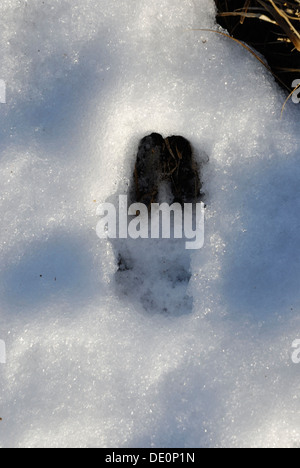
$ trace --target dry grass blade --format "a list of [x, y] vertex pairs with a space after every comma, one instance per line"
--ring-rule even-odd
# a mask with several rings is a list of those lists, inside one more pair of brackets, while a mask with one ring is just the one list
[[290, 88], [277, 76], [274, 73], [270, 67], [247, 45], [235, 38], [223, 32], [211, 29], [192, 29], [193, 31], [197, 31], [210, 32], [218, 34], [228, 38], [237, 43], [240, 45], [254, 56], [271, 74], [290, 92]]
[[281, 118], [282, 118], [284, 110], [288, 101], [290, 100], [293, 95], [300, 87], [300, 82], [297, 87], [293, 90], [287, 98], [282, 107], [281, 114]]
[[[299, 77], [300, 75], [300, 69], [298, 68], [289, 68], [277, 67], [278, 70], [282, 73], [299, 73]], [[276, 68], [275, 66], [274, 68]]]
[[268, 22], [273, 24], [277, 24], [276, 21], [271, 19], [265, 15], [257, 13], [236, 12], [235, 12], [226, 12], [218, 14], [220, 17], [239, 16], [241, 16], [243, 19], [248, 18], [256, 18], [260, 20]]
[[[233, 0], [230, 2], [226, 0], [215, 0], [218, 12], [217, 15], [218, 22], [221, 26], [229, 31], [229, 37], [237, 42], [249, 51], [268, 69], [282, 86], [289, 91], [289, 95], [284, 104], [282, 110], [283, 113], [286, 104], [296, 90], [291, 91], [293, 81], [299, 79], [300, 67], [300, 0]], [[262, 61], [252, 50], [257, 49], [266, 59], [267, 64]], [[249, 48], [243, 44], [249, 45]]]
[[[244, 7], [244, 12], [247, 14], [249, 6], [250, 6], [251, 0], [246, 0]], [[241, 25], [243, 25], [245, 20], [245, 16], [243, 17], [241, 17], [240, 22]]]
[[277, 23], [283, 30], [290, 39], [294, 45], [298, 52], [300, 49], [300, 36], [298, 32], [294, 27], [287, 16], [283, 10], [279, 9], [273, 1], [274, 0], [269, 0], [271, 7], [262, 0], [257, 0], [273, 17]]

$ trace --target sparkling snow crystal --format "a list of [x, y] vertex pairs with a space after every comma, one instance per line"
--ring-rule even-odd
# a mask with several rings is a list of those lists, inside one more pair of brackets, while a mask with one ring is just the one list
[[[300, 447], [299, 366], [292, 361], [293, 343], [300, 338], [300, 252], [300, 160], [299, 107], [290, 101], [281, 120], [280, 113], [285, 96], [266, 69], [252, 55], [231, 40], [197, 28], [216, 29], [214, 0], [43, 0], [2, 0], [0, 7], [1, 64], [0, 77], [6, 84], [6, 104], [0, 104], [0, 212], [1, 220], [0, 243], [0, 337], [6, 348], [6, 364], [0, 363], [0, 447], [144, 447]], [[125, 193], [131, 180], [139, 140], [152, 132], [186, 137], [195, 149], [196, 157], [207, 154], [210, 162], [202, 169], [206, 206], [205, 243], [201, 250], [187, 253], [181, 245], [123, 245], [96, 237], [97, 205]], [[123, 281], [119, 274], [117, 252], [124, 247], [135, 266]]]

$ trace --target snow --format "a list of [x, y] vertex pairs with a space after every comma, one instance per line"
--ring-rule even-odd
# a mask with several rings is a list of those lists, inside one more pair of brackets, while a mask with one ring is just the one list
[[[280, 115], [285, 96], [264, 67], [239, 45], [219, 35], [192, 29], [217, 28], [213, 0], [159, 0], [147, 1], [67, 0], [2, 0], [0, 20], [1, 51], [0, 78], [6, 82], [7, 104], [0, 104], [1, 254], [0, 293], [0, 338], [6, 344], [6, 364], [0, 364], [0, 446], [10, 447], [300, 447], [299, 366], [292, 362], [293, 345], [300, 335], [299, 245], [300, 239], [300, 168], [299, 107], [290, 101], [281, 120]], [[153, 131], [165, 136], [179, 134], [190, 140], [199, 159], [204, 152], [210, 159], [203, 169], [206, 210], [204, 248], [198, 251], [186, 251], [181, 241], [108, 241], [97, 238], [97, 206], [126, 192], [130, 182], [139, 140]], [[134, 269], [117, 273], [117, 256], [121, 252]]]

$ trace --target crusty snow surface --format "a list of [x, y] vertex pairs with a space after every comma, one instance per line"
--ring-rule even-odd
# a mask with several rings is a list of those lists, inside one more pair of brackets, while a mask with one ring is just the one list
[[[217, 34], [193, 30], [199, 28], [216, 28], [214, 0], [29, 0], [2, 0], [0, 5], [1, 77], [7, 83], [7, 104], [0, 104], [0, 262], [0, 338], [6, 342], [7, 362], [0, 365], [0, 447], [300, 447], [300, 366], [292, 363], [292, 343], [300, 337], [300, 190], [300, 151], [299, 106], [289, 102], [281, 120], [280, 113], [285, 96], [266, 69], [239, 45]], [[181, 242], [101, 240], [96, 235], [98, 205], [125, 193], [131, 180], [139, 140], [153, 131], [166, 135], [181, 135], [190, 140], [199, 159], [205, 153], [209, 159], [203, 170], [206, 211], [204, 248], [187, 252]], [[117, 272], [117, 253], [127, 254], [132, 270]]]

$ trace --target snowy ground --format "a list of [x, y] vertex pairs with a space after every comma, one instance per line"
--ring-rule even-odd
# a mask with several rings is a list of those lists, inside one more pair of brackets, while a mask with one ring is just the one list
[[[0, 364], [0, 446], [5, 447], [95, 447], [300, 447], [300, 368], [291, 359], [293, 341], [300, 338], [300, 252], [300, 160], [299, 107], [290, 102], [281, 121], [280, 110], [285, 97], [266, 70], [243, 48], [221, 36], [190, 30], [194, 28], [216, 28], [213, 0], [109, 0], [2, 0], [0, 7], [1, 64], [0, 77], [7, 82], [7, 104], [0, 107], [1, 252], [0, 303], [0, 338], [6, 342], [7, 364]], [[130, 180], [139, 139], [153, 131], [166, 135], [181, 134], [191, 141], [199, 155], [204, 151], [210, 158], [203, 175], [206, 198], [206, 233], [204, 249], [189, 254], [168, 244], [162, 259], [161, 248], [130, 247], [135, 254], [136, 277], [127, 275], [125, 284], [116, 269], [115, 254], [120, 246], [96, 237], [97, 205], [122, 192]], [[178, 288], [178, 271], [185, 279]]]

